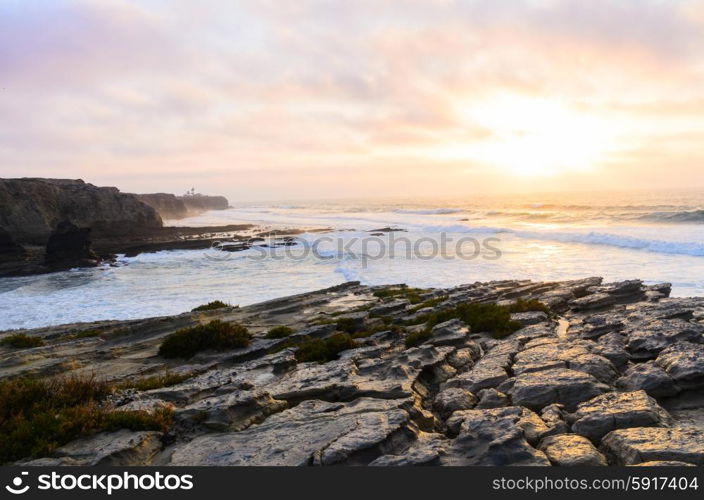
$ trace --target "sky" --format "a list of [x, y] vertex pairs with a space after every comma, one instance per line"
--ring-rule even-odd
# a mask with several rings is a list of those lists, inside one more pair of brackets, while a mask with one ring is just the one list
[[0, 0], [0, 177], [73, 177], [131, 192], [183, 192], [192, 187], [203, 193], [227, 195], [231, 201], [309, 198], [470, 196], [481, 193], [606, 189], [704, 189], [704, 3], [700, 0], [334, 0], [138, 0]]

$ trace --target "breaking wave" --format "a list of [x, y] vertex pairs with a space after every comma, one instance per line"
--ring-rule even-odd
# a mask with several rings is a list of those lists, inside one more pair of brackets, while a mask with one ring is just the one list
[[460, 213], [464, 211], [462, 209], [448, 208], [437, 208], [435, 209], [398, 209], [394, 210], [395, 213], [404, 214], [427, 215], [442, 215]]

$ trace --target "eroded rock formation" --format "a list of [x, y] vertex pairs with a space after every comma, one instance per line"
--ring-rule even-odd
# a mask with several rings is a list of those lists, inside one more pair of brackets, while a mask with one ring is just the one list
[[[118, 382], [167, 370], [190, 374], [186, 380], [168, 387], [122, 391], [112, 400], [116, 409], [174, 408], [175, 422], [168, 433], [120, 431], [83, 438], [29, 464], [314, 465], [599, 465], [704, 464], [704, 298], [669, 299], [667, 285], [648, 286], [636, 281], [608, 284], [594, 279], [549, 283], [506, 281], [473, 284], [446, 289], [417, 291], [421, 301], [375, 293], [381, 290], [353, 283], [246, 307], [185, 314], [168, 318], [62, 326], [24, 332], [44, 339], [45, 346], [21, 350], [0, 348], [0, 377], [62, 373], [93, 374]], [[510, 303], [518, 298], [537, 300], [550, 306], [549, 313], [514, 316], [525, 325], [505, 338], [495, 338], [456, 319], [435, 325], [414, 345], [407, 345], [408, 334], [425, 328], [419, 310], [438, 313], [461, 304], [480, 302]], [[188, 360], [168, 360], [157, 355], [162, 338], [175, 330], [214, 319], [246, 325], [254, 336], [250, 346], [223, 352], [203, 352]], [[325, 363], [296, 361], [292, 339], [325, 339], [342, 329], [356, 333], [358, 346]], [[266, 331], [279, 324], [291, 327], [296, 332], [289, 338], [267, 338]], [[100, 334], [83, 337], [79, 333], [90, 329]]]
[[194, 195], [184, 196], [177, 196], [173, 194], [163, 193], [153, 193], [151, 194], [140, 194], [136, 195], [141, 201], [154, 208], [160, 215], [164, 219], [180, 219], [210, 210], [223, 210], [229, 208], [229, 202], [225, 197], [221, 196]]
[[[108, 259], [117, 253], [135, 254], [140, 252], [173, 249], [209, 248], [215, 240], [232, 238], [234, 242], [243, 239], [231, 232], [245, 229], [247, 225], [206, 228], [186, 228], [164, 227], [160, 211], [164, 212], [164, 217], [178, 218], [207, 210], [228, 208], [228, 202], [224, 197], [196, 195], [178, 197], [166, 194], [138, 195], [123, 193], [113, 187], [98, 187], [80, 180], [32, 178], [15, 179], [0, 179], [0, 276], [43, 273], [77, 265], [93, 265], [98, 255]], [[89, 239], [89, 233], [95, 255], [85, 244]]]
[[0, 179], [0, 227], [11, 234], [16, 242], [43, 245], [60, 222], [67, 221], [81, 228], [91, 228], [96, 232], [115, 234], [129, 231], [158, 228], [162, 226], [161, 218], [155, 210], [142, 202], [134, 195], [122, 193], [115, 187], [98, 187], [79, 180], [27, 178], [19, 179]]

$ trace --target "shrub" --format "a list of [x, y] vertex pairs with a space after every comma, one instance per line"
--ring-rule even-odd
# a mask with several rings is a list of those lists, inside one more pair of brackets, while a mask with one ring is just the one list
[[173, 423], [174, 414], [172, 408], [161, 407], [149, 412], [144, 410], [128, 411], [116, 411], [106, 412], [102, 415], [101, 424], [102, 430], [114, 431], [122, 429], [128, 429], [134, 431], [152, 431], [167, 432]]
[[489, 333], [496, 338], [502, 338], [514, 332], [523, 326], [520, 322], [511, 320], [509, 307], [505, 306], [501, 306], [494, 303], [465, 303], [447, 310], [431, 313], [424, 318], [429, 329], [438, 324], [455, 318], [463, 321], [469, 325], [473, 332], [485, 332]]
[[360, 322], [358, 319], [350, 317], [342, 317], [337, 320], [336, 325], [336, 329], [343, 332], [349, 333], [353, 333], [360, 330]]
[[95, 337], [100, 336], [102, 332], [100, 330], [94, 329], [90, 329], [92, 330], [88, 330], [82, 331], [72, 335], [71, 338], [79, 339], [84, 338], [91, 338]]
[[292, 328], [285, 326], [276, 326], [269, 330], [265, 337], [271, 339], [276, 339], [285, 338], [289, 336], [295, 332]]
[[328, 350], [332, 358], [336, 358], [339, 353], [345, 350], [352, 349], [358, 347], [357, 343], [352, 339], [350, 335], [337, 333], [332, 335], [325, 340]]
[[296, 347], [301, 344], [302, 340], [300, 339], [287, 339], [282, 342], [276, 344], [268, 350], [268, 354], [273, 354], [278, 353], [284, 350], [289, 348]]
[[337, 333], [325, 339], [311, 339], [298, 344], [298, 348], [295, 354], [296, 360], [300, 362], [317, 362], [322, 363], [330, 361], [337, 358], [340, 352], [357, 347], [358, 345], [349, 334], [341, 333]]
[[223, 322], [216, 320], [209, 323], [179, 330], [166, 337], [159, 349], [159, 355], [168, 358], [182, 358], [187, 359], [201, 351], [208, 350], [223, 351], [231, 349], [246, 347], [250, 344], [251, 336], [245, 326]]
[[322, 363], [328, 361], [328, 354], [327, 345], [324, 340], [318, 339], [312, 339], [300, 343], [295, 353], [296, 360], [300, 362], [318, 362]]
[[403, 288], [391, 289], [384, 289], [378, 290], [373, 293], [374, 296], [380, 298], [405, 298], [412, 304], [417, 304], [422, 302], [421, 295], [430, 291], [431, 290], [409, 287], [401, 287]]
[[168, 387], [178, 384], [196, 375], [195, 371], [181, 374], [165, 371], [164, 373], [134, 380], [129, 380], [120, 384], [115, 388], [120, 389], [129, 389], [133, 388], [141, 391], [145, 391], [159, 388]]
[[385, 298], [390, 298], [394, 295], [394, 290], [390, 289], [380, 289], [382, 290], [377, 290], [373, 292], [373, 296], [384, 299]]
[[433, 298], [420, 303], [416, 305], [409, 309], [410, 312], [416, 312], [424, 308], [430, 307], [434, 307], [438, 305], [447, 299], [447, 296], [441, 296], [439, 297]]
[[422, 330], [412, 332], [407, 335], [405, 342], [406, 347], [411, 347], [416, 346], [422, 343], [427, 340], [431, 337], [431, 332], [430, 327]]
[[39, 347], [45, 345], [44, 341], [39, 337], [29, 336], [22, 333], [18, 333], [6, 337], [0, 340], [0, 345], [13, 348], [28, 348]]
[[142, 411], [120, 411], [110, 412], [111, 408], [103, 403], [105, 399], [112, 391], [110, 385], [92, 378], [67, 377], [62, 379], [44, 380], [26, 378], [0, 381], [0, 464], [15, 461], [23, 458], [47, 455], [57, 448], [75, 439], [103, 430], [115, 430], [123, 428], [134, 430], [167, 430], [173, 420], [170, 410], [165, 409], [150, 413]]
[[220, 309], [222, 308], [231, 307], [231, 305], [227, 303], [223, 302], [219, 300], [216, 300], [200, 306], [193, 308], [191, 312], [207, 311]]
[[323, 316], [316, 318], [310, 322], [310, 325], [320, 326], [325, 325], [332, 325], [336, 323], [335, 319], [329, 318], [324, 317], [326, 316]]
[[549, 315], [553, 314], [549, 307], [545, 304], [535, 299], [523, 300], [525, 299], [518, 299], [516, 302], [508, 306], [509, 312], [512, 313], [516, 313], [534, 311], [540, 311], [544, 312]]

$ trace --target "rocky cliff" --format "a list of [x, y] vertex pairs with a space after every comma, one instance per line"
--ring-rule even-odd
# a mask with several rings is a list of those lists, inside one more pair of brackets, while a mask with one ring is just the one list
[[210, 210], [223, 210], [228, 208], [229, 204], [228, 200], [222, 196], [210, 196], [198, 194], [185, 196], [178, 196], [166, 193], [155, 193], [151, 194], [141, 194], [137, 195], [140, 200], [156, 209], [163, 219], [180, 219]]
[[0, 179], [0, 228], [10, 235], [16, 243], [25, 244], [45, 245], [51, 234], [60, 222], [68, 222], [80, 228], [92, 228], [93, 236], [124, 234], [136, 231], [148, 231], [162, 226], [162, 221], [156, 210], [139, 200], [135, 195], [122, 193], [115, 187], [98, 187], [80, 180], [27, 178], [19, 179]]
[[[23, 332], [45, 345], [23, 349], [2, 348], [2, 341], [15, 332], [0, 333], [0, 378], [61, 373], [93, 375], [115, 381], [122, 388], [110, 399], [115, 411], [172, 412], [174, 424], [166, 431], [120, 429], [86, 436], [28, 463], [39, 465], [335, 465], [399, 466], [404, 465], [704, 465], [704, 298], [669, 298], [669, 284], [647, 286], [638, 280], [605, 284], [598, 278], [561, 282], [500, 281], [421, 291], [400, 286], [369, 287], [354, 283], [241, 308], [231, 307], [146, 320], [70, 325]], [[182, 361], [165, 357], [159, 347], [174, 331], [216, 320], [248, 328], [252, 338], [248, 346], [201, 352]], [[492, 325], [461, 314], [464, 306], [513, 307], [508, 330], [489, 332]], [[335, 354], [312, 361], [306, 360], [318, 347], [336, 345]], [[342, 345], [331, 341], [347, 333], [355, 340]]]
[[176, 197], [184, 203], [187, 209], [191, 212], [200, 212], [212, 210], [226, 210], [229, 206], [229, 201], [223, 196], [214, 196], [198, 194], [191, 195], [188, 195]]
[[179, 219], [187, 217], [189, 214], [189, 210], [183, 200], [173, 194], [165, 193], [154, 193], [150, 194], [140, 194], [136, 195], [141, 201], [154, 208], [160, 215], [164, 219]]

